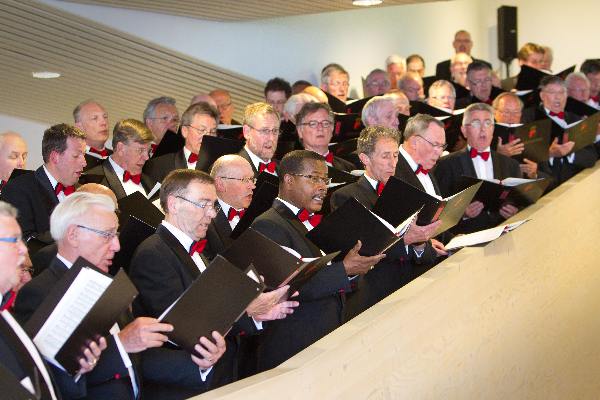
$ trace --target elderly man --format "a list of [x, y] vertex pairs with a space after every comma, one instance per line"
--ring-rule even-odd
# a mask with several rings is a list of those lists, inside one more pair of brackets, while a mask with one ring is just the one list
[[108, 157], [113, 152], [104, 146], [109, 137], [108, 124], [109, 124], [107, 111], [99, 104], [93, 100], [86, 100], [75, 107], [73, 111], [74, 125], [86, 134], [86, 153], [85, 157], [87, 165], [86, 169], [92, 168]]
[[403, 92], [398, 89], [395, 89], [388, 92], [384, 97], [390, 98], [393, 102], [396, 109], [398, 113], [406, 116], [410, 116], [410, 110], [411, 106], [408, 98]]
[[178, 131], [179, 121], [179, 113], [176, 107], [176, 100], [171, 97], [164, 96], [150, 100], [143, 113], [143, 121], [150, 130], [154, 138], [152, 145], [152, 152], [154, 152], [157, 146], [161, 141], [167, 130], [169, 130], [175, 133]]
[[[475, 178], [489, 180], [495, 179], [500, 180], [510, 177], [521, 178], [522, 174], [517, 161], [511, 158], [490, 150], [494, 126], [494, 112], [490, 105], [483, 103], [476, 103], [469, 106], [465, 111], [461, 129], [467, 140], [467, 148], [451, 154], [439, 160], [434, 171], [434, 175], [444, 196], [452, 195], [463, 189], [461, 185], [461, 176], [469, 176]], [[519, 210], [514, 206], [508, 203], [503, 204], [498, 212], [485, 209], [485, 204], [479, 201], [474, 201], [467, 207], [463, 220], [453, 229], [458, 233], [468, 233], [492, 227], [515, 214]]]
[[2, 189], [8, 181], [14, 169], [25, 169], [28, 153], [28, 149], [27, 144], [24, 140], [21, 135], [15, 132], [4, 132], [0, 134], [0, 194], [2, 193]]
[[190, 106], [200, 103], [207, 103], [216, 110], [218, 110], [217, 104], [211, 96], [207, 94], [203, 93], [199, 93], [192, 98], [190, 102]]
[[393, 54], [386, 58], [386, 68], [391, 88], [398, 88], [398, 83], [406, 71], [406, 60], [399, 55]]
[[264, 171], [277, 176], [276, 168], [278, 164], [273, 159], [277, 146], [278, 139], [280, 134], [280, 118], [276, 111], [269, 104], [259, 102], [247, 106], [244, 113], [243, 134], [246, 141], [246, 145], [238, 154], [249, 161], [256, 175]]
[[461, 109], [473, 103], [482, 102], [490, 105], [494, 99], [501, 91], [501, 90], [494, 88], [492, 84], [492, 71], [486, 63], [479, 61], [475, 61], [467, 67], [467, 85], [470, 91], [470, 95], [462, 98], [457, 101], [456, 108]]
[[230, 92], [224, 89], [213, 89], [209, 94], [213, 99], [216, 102], [220, 117], [220, 123], [226, 125], [240, 125], [240, 123], [232, 118], [235, 111], [235, 107], [232, 101], [231, 97]]
[[[464, 30], [458, 30], [454, 36], [454, 40], [452, 44], [455, 52], [455, 54], [464, 53], [470, 56], [473, 45], [470, 33]], [[436, 77], [440, 79], [448, 80], [452, 80], [451, 69], [450, 71], [451, 64], [451, 60], [446, 60], [441, 62], [436, 65]], [[492, 68], [491, 64], [487, 63], [490, 68]]]
[[87, 171], [91, 175], [97, 175], [102, 177], [101, 183], [111, 189], [119, 200], [137, 191], [146, 196], [151, 195], [156, 182], [149, 176], [142, 172], [144, 165], [149, 158], [150, 148], [153, 136], [149, 128], [140, 121], [132, 119], [127, 119], [118, 122], [114, 127], [112, 143], [114, 151], [110, 157], [97, 166]]
[[468, 54], [460, 52], [455, 54], [451, 59], [450, 68], [450, 72], [452, 81], [464, 87], [468, 87], [467, 80], [467, 69], [469, 65], [474, 61]]
[[305, 104], [311, 102], [319, 102], [316, 98], [311, 95], [307, 93], [299, 93], [291, 96], [286, 102], [284, 106], [283, 111], [282, 119], [291, 123], [296, 124], [296, 115]]
[[[346, 255], [343, 261], [331, 264], [316, 274], [301, 288], [299, 298], [300, 306], [284, 320], [267, 323], [263, 332], [258, 353], [259, 371], [273, 368], [335, 329], [343, 322], [344, 302], [344, 292], [349, 290], [350, 286], [349, 276], [366, 273], [370, 267], [380, 261], [385, 255], [366, 257], [359, 256], [360, 242]], [[321, 257], [321, 251], [305, 237], [306, 233], [318, 224], [316, 213], [321, 210], [329, 181], [325, 159], [317, 153], [305, 150], [296, 150], [285, 155], [280, 165], [279, 184], [279, 194], [272, 207], [253, 222], [252, 228], [265, 235], [280, 245], [293, 249], [303, 257]]]
[[548, 161], [556, 184], [559, 185], [584, 169], [593, 167], [598, 157], [593, 146], [587, 146], [575, 152], [571, 152], [575, 144], [573, 141], [563, 142], [563, 132], [569, 125], [581, 119], [581, 117], [565, 110], [567, 95], [566, 83], [559, 77], [553, 76], [543, 77], [540, 83], [540, 97], [542, 102], [538, 107], [525, 110], [522, 117], [523, 122], [531, 122], [536, 120], [549, 118], [552, 122], [552, 142], [549, 149], [550, 157]]
[[365, 85], [365, 97], [369, 97], [374, 96], [381, 95], [385, 93], [390, 89], [391, 85], [388, 76], [386, 72], [380, 69], [374, 69], [367, 75]]
[[73, 192], [86, 164], [85, 157], [85, 134], [77, 128], [64, 124], [59, 124], [51, 127], [45, 131], [42, 140], [42, 156], [45, 163], [33, 173], [26, 173], [8, 182], [2, 192], [3, 199], [16, 207], [19, 211], [18, 219], [26, 242], [33, 237], [46, 243], [51, 243], [49, 217], [55, 206]]
[[320, 88], [324, 91], [336, 97], [343, 102], [348, 101], [349, 79], [349, 74], [340, 64], [332, 63], [324, 67], [321, 74], [321, 81]]
[[162, 182], [166, 175], [173, 170], [184, 168], [195, 169], [204, 135], [216, 136], [217, 132], [218, 116], [218, 111], [207, 103], [201, 102], [192, 105], [183, 113], [181, 123], [181, 133], [185, 140], [185, 144], [183, 148], [175, 153], [169, 153], [149, 160], [145, 165], [143, 171], [156, 182]]
[[406, 60], [407, 66], [407, 72], [419, 75], [419, 76], [424, 77], [425, 75], [425, 62], [423, 58], [418, 54], [413, 54], [408, 56]]
[[424, 98], [423, 85], [423, 81], [420, 75], [412, 73], [406, 73], [403, 78], [402, 77], [398, 83], [398, 87], [407, 97], [411, 101], [420, 101]]
[[296, 116], [298, 137], [304, 149], [313, 151], [323, 156], [328, 166], [342, 171], [349, 172], [355, 169], [353, 164], [332, 154], [329, 150], [329, 143], [332, 137], [334, 128], [334, 118], [332, 110], [327, 104], [317, 103], [306, 103]]
[[430, 87], [428, 93], [427, 104], [431, 106], [439, 108], [447, 112], [451, 113], [455, 108], [456, 96], [456, 90], [453, 84], [446, 80], [438, 80], [433, 83]]
[[567, 96], [584, 103], [592, 105], [590, 102], [590, 82], [584, 73], [580, 72], [572, 72], [566, 77], [565, 82], [567, 89]]
[[[534, 43], [528, 42], [521, 47], [518, 52], [517, 55], [519, 66], [525, 65], [532, 68], [538, 69], [542, 69], [543, 65], [544, 51], [543, 47]], [[518, 75], [502, 80], [502, 89], [508, 91], [513, 90], [516, 86]]]
[[398, 109], [395, 104], [393, 99], [389, 96], [376, 96], [367, 102], [363, 108], [361, 118], [365, 126], [381, 126], [397, 130], [399, 125], [398, 115], [399, 113]]
[[106, 340], [102, 338], [96, 342], [90, 342], [89, 347], [84, 350], [80, 362], [82, 377], [78, 382], [64, 372], [57, 368], [53, 368], [54, 375], [50, 373], [51, 368], [43, 362], [41, 356], [33, 343], [19, 324], [7, 310], [3, 307], [8, 299], [6, 294], [19, 283], [21, 267], [27, 256], [27, 249], [22, 240], [22, 233], [16, 219], [17, 210], [9, 204], [0, 201], [0, 306], [0, 355], [0, 365], [5, 372], [4, 380], [12, 381], [13, 387], [10, 391], [21, 392], [20, 398], [36, 398], [44, 400], [53, 400], [60, 399], [61, 389], [63, 398], [84, 392], [87, 375], [94, 367], [97, 359], [106, 347]]
[[285, 80], [281, 78], [277, 77], [268, 81], [264, 89], [265, 102], [271, 105], [275, 110], [281, 116], [283, 112], [284, 105], [291, 95], [292, 90], [290, 84]]
[[588, 79], [590, 83], [590, 99], [588, 103], [590, 105], [597, 109], [600, 109], [600, 61], [596, 60], [585, 60], [580, 67], [580, 71], [584, 73]]

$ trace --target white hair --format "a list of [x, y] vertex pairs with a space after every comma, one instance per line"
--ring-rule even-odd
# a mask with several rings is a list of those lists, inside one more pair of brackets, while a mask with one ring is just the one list
[[368, 121], [369, 118], [374, 119], [372, 118], [378, 119], [377, 112], [380, 106], [386, 103], [388, 103], [395, 107], [394, 101], [391, 97], [387, 96], [375, 96], [367, 102], [363, 108], [361, 116], [362, 121], [365, 126], [369, 126]]
[[283, 114], [287, 116], [291, 121], [295, 123], [295, 117], [305, 103], [317, 103], [318, 101], [315, 97], [307, 93], [299, 93], [291, 96], [286, 102], [283, 109]]
[[93, 207], [97, 207], [107, 211], [115, 212], [115, 205], [112, 199], [107, 195], [84, 192], [77, 192], [70, 195], [56, 206], [50, 217], [50, 231], [52, 238], [56, 241], [61, 240], [65, 235], [69, 226], [75, 224], [81, 223], [84, 216], [88, 215]]
[[393, 55], [388, 56], [385, 61], [387, 67], [392, 64], [399, 64], [403, 66], [405, 70], [406, 68], [406, 59], [396, 54], [391, 54]]
[[568, 74], [565, 80], [565, 83], [567, 87], [569, 87], [573, 80], [580, 79], [584, 81], [588, 87], [590, 86], [590, 82], [586, 75], [584, 73], [580, 72], [571, 72], [573, 73]]

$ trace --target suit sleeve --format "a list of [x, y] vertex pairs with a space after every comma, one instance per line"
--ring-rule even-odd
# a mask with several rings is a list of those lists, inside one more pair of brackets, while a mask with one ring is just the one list
[[575, 152], [575, 156], [573, 164], [578, 167], [583, 169], [593, 167], [598, 159], [598, 156], [593, 145], [589, 145]]
[[[18, 209], [18, 214], [17, 219], [22, 231], [23, 238], [28, 239], [30, 236], [38, 234], [35, 220], [35, 213], [34, 206], [31, 201], [31, 198], [34, 194], [34, 189], [29, 185], [19, 185], [24, 182], [16, 182], [12, 184], [9, 183], [2, 192], [2, 199], [11, 204]], [[38, 232], [41, 234], [49, 235], [49, 232]]]
[[171, 385], [188, 388], [195, 389], [199, 391], [208, 390], [209, 383], [215, 370], [211, 371], [206, 382], [201, 380], [198, 366], [193, 362], [189, 353], [183, 350], [179, 350], [160, 348], [150, 348], [141, 353], [142, 359], [142, 375], [144, 380], [163, 385]]
[[330, 201], [330, 205], [331, 211], [333, 211], [338, 208], [346, 202], [350, 197], [345, 191], [339, 190], [334, 192], [331, 196]]

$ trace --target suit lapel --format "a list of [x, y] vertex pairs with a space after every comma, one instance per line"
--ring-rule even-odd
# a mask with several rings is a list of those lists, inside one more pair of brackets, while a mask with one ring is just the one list
[[407, 160], [401, 155], [399, 155], [398, 160], [396, 171], [399, 172], [400, 178], [406, 182], [419, 189], [425, 191], [425, 189], [419, 180], [410, 166]]
[[309, 240], [305, 236], [308, 230], [298, 219], [288, 207], [284, 204], [276, 199], [273, 204], [273, 207], [277, 212], [290, 226], [302, 239], [308, 248], [312, 256], [319, 257], [322, 255], [321, 250]]
[[460, 149], [461, 153], [459, 157], [460, 162], [463, 173], [462, 175], [468, 176], [472, 177], [477, 178], [477, 176], [472, 160], [470, 156], [465, 147], [465, 149], [461, 150]]
[[502, 169], [501, 171], [501, 167], [498, 155], [493, 150], [490, 154], [490, 155], [492, 159], [493, 171], [494, 180], [495, 179], [501, 180], [504, 175]]
[[254, 172], [256, 178], [257, 175], [258, 176], [259, 173], [257, 169], [247, 151], [246, 151], [244, 147], [238, 154], [249, 162]]
[[214, 220], [214, 224], [218, 235], [223, 243], [226, 244], [231, 241], [230, 237], [232, 232], [231, 225], [230, 225], [227, 217], [224, 213], [222, 209], [218, 213]]
[[39, 167], [35, 172], [36, 179], [42, 190], [41, 191], [46, 194], [46, 199], [50, 209], [56, 206], [59, 202], [58, 197], [57, 197], [48, 177], [45, 172], [43, 167]]
[[362, 175], [357, 182], [358, 188], [364, 196], [365, 201], [369, 204], [372, 208], [376, 202], [378, 198], [377, 194], [367, 179]]
[[174, 159], [174, 163], [175, 169], [187, 169], [188, 167], [187, 161], [185, 157], [183, 149], [182, 149], [176, 153]]
[[156, 182], [149, 176], [143, 173], [142, 174], [141, 183], [147, 195], [149, 194], [156, 184]]
[[[188, 249], [184, 249], [180, 242], [163, 226], [159, 225], [156, 232], [160, 237], [174, 253], [184, 267], [184, 268], [191, 277], [192, 280], [194, 280], [200, 275], [200, 271], [195, 263], [188, 253]], [[207, 262], [204, 264], [208, 266]]]
[[127, 196], [127, 195], [122, 185], [120, 180], [116, 174], [110, 163], [107, 158], [102, 164], [103, 171], [106, 178], [108, 184], [115, 194], [117, 199], [121, 199]]

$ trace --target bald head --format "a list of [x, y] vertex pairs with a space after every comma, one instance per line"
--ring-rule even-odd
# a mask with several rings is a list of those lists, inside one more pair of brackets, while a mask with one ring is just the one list
[[214, 178], [218, 198], [232, 207], [239, 210], [247, 208], [250, 204], [255, 184], [254, 172], [249, 162], [242, 157], [232, 154], [222, 156], [216, 160], [211, 169], [210, 175]]
[[111, 189], [103, 185], [96, 183], [86, 183], [78, 188], [76, 192], [82, 192], [96, 194], [100, 194], [105, 195], [111, 198], [114, 203], [116, 209], [118, 207], [116, 195], [114, 193]]
[[191, 99], [190, 106], [196, 104], [200, 103], [202, 102], [207, 103], [213, 107], [213, 108], [218, 109], [217, 104], [213, 98], [209, 95], [204, 93], [200, 93], [196, 95]]
[[27, 145], [22, 136], [15, 132], [7, 131], [9, 132], [0, 133], [0, 180], [7, 181], [15, 168], [22, 169], [26, 168], [26, 162], [28, 154], [28, 150]]
[[309, 86], [303, 90], [303, 93], [306, 93], [312, 96], [318, 100], [318, 102], [323, 103], [328, 103], [328, 99], [324, 91], [319, 88], [315, 86]]

